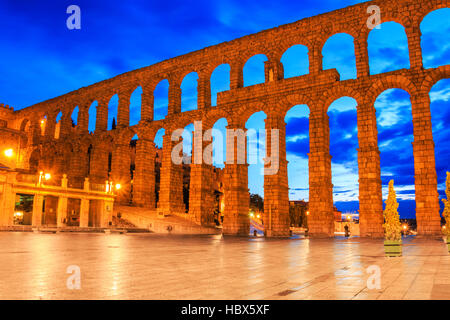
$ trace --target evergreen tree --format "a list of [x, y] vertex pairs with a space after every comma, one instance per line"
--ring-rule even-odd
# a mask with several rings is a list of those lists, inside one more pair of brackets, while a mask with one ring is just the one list
[[383, 214], [384, 216], [385, 222], [383, 225], [385, 232], [385, 240], [400, 241], [401, 239], [401, 225], [398, 212], [397, 210], [399, 205], [396, 198], [396, 194], [394, 188], [394, 182], [392, 179], [389, 183], [389, 192], [388, 197], [386, 201], [386, 207]]
[[112, 130], [115, 130], [116, 128], [116, 121], [115, 117], [113, 117], [112, 126]]
[[445, 207], [444, 206], [443, 216], [446, 222], [445, 227], [444, 231], [443, 229], [444, 234], [448, 237], [450, 237], [450, 172], [446, 172], [446, 189], [445, 191], [447, 199], [441, 199], [444, 203]]

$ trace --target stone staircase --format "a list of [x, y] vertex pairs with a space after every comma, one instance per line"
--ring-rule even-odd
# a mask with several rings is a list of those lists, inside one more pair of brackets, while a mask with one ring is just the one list
[[113, 216], [118, 217], [116, 216], [120, 213], [121, 220], [124, 220], [138, 228], [148, 230], [155, 233], [188, 234], [194, 235], [221, 234], [221, 229], [210, 227], [201, 226], [192, 221], [189, 216], [183, 217], [174, 215], [162, 216], [157, 214], [156, 210], [153, 210], [145, 208], [130, 206], [123, 206], [115, 205]]

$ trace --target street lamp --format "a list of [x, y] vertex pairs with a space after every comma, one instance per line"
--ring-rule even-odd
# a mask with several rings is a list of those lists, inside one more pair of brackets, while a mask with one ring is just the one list
[[14, 152], [12, 148], [8, 148], [10, 149], [6, 149], [4, 152], [4, 155], [8, 158], [12, 158], [14, 154]]
[[406, 235], [408, 227], [408, 225], [407, 224], [403, 224], [402, 226], [404, 235]]
[[116, 190], [120, 190], [121, 188], [121, 183], [120, 185], [119, 183], [115, 185]]
[[40, 171], [39, 176], [39, 184], [42, 184], [43, 179], [47, 181], [51, 179], [51, 174], [49, 173], [45, 173], [42, 171]]

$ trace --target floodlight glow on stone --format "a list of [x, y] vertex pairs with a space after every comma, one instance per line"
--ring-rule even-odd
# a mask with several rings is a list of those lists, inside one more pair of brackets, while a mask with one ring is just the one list
[[8, 149], [4, 151], [5, 156], [9, 158], [11, 158], [14, 154], [13, 149]]

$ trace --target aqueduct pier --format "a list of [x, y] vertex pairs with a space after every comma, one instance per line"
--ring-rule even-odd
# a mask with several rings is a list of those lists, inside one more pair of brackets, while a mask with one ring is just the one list
[[[309, 162], [309, 230], [311, 236], [332, 236], [334, 231], [332, 180], [327, 109], [333, 101], [344, 96], [352, 97], [358, 102], [357, 111], [360, 227], [362, 236], [378, 237], [383, 235], [382, 190], [376, 120], [374, 103], [379, 94], [390, 88], [399, 88], [408, 92], [411, 98], [414, 134], [413, 144], [417, 225], [419, 235], [440, 235], [439, 203], [431, 120], [429, 91], [438, 80], [450, 77], [450, 65], [424, 70], [422, 61], [420, 23], [427, 14], [436, 9], [448, 7], [450, 1], [442, 0], [387, 1], [382, 0], [368, 2], [309, 18], [210, 47], [120, 75], [11, 113], [8, 127], [23, 131], [28, 143], [22, 146], [22, 166], [34, 170], [51, 170], [54, 175], [68, 174], [69, 183], [74, 185], [88, 177], [92, 183], [103, 183], [109, 178], [122, 184], [123, 189], [117, 201], [142, 206], [165, 212], [184, 214], [181, 166], [173, 163], [170, 156], [174, 143], [170, 138], [172, 132], [196, 121], [202, 121], [202, 131], [211, 128], [218, 119], [227, 118], [228, 128], [245, 130], [245, 122], [255, 112], [264, 111], [267, 116], [266, 129], [279, 129], [280, 158], [278, 173], [264, 176], [264, 220], [270, 224], [269, 236], [283, 236], [289, 233], [289, 209], [285, 130], [284, 118], [287, 111], [295, 105], [304, 104], [310, 109], [309, 124], [310, 143]], [[367, 25], [367, 7], [373, 4], [381, 8], [381, 23], [393, 21], [404, 26], [408, 41], [410, 68], [374, 75], [369, 72], [367, 41], [370, 30]], [[248, 165], [235, 163], [224, 165], [224, 197], [225, 205], [224, 234], [248, 234], [249, 219]], [[337, 69], [323, 70], [321, 50], [327, 39], [336, 33], [347, 33], [354, 38], [357, 79], [341, 81]], [[191, 164], [190, 176], [189, 213], [201, 225], [211, 213], [212, 165], [203, 164]], [[285, 79], [281, 57], [286, 50], [297, 44], [307, 46], [309, 54], [309, 74]], [[243, 68], [247, 60], [257, 54], [264, 54], [268, 59], [265, 63], [265, 83], [243, 87]], [[198, 75], [198, 101], [196, 110], [181, 112], [181, 83], [184, 77], [193, 71]], [[214, 70], [221, 64], [230, 65], [230, 90], [218, 93], [217, 106], [211, 106], [210, 78]], [[154, 121], [154, 89], [161, 80], [169, 80], [169, 97], [168, 114], [164, 119]], [[158, 206], [155, 199], [155, 155], [154, 140], [157, 130], [165, 128]], [[130, 126], [130, 96], [139, 85], [142, 89], [141, 119], [138, 125]], [[119, 97], [117, 129], [107, 130], [109, 100], [116, 93]], [[139, 138], [136, 149], [133, 189], [131, 195], [130, 158], [129, 142], [136, 133]], [[95, 133], [88, 132], [89, 108], [97, 100]], [[79, 109], [77, 126], [72, 127], [71, 114], [77, 105]], [[238, 147], [236, 141], [227, 141], [227, 149]], [[56, 118], [61, 111], [63, 116], [57, 129]], [[267, 153], [271, 154], [271, 142], [268, 134]], [[197, 150], [192, 153], [194, 158], [200, 156], [202, 150]], [[108, 172], [107, 162], [111, 160], [111, 173]], [[45, 117], [45, 131], [40, 125]]]

